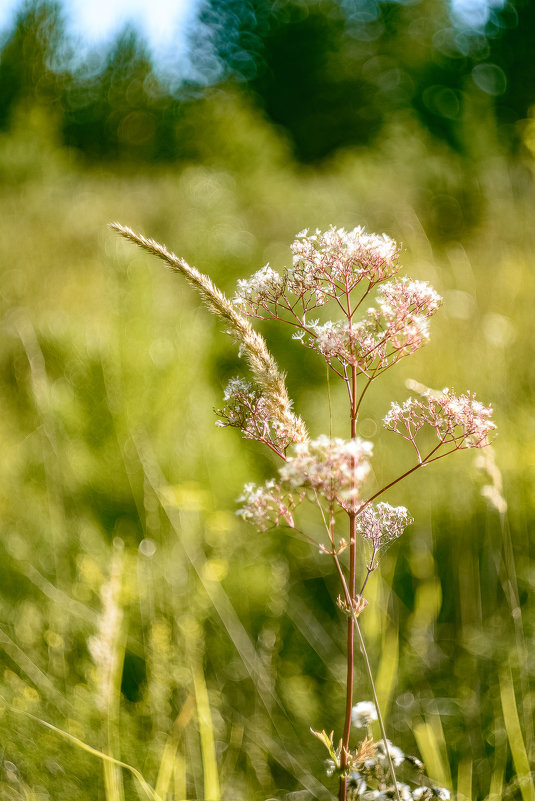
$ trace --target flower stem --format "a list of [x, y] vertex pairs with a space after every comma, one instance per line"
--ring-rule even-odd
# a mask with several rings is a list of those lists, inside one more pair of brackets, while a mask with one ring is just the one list
[[[342, 773], [346, 766], [346, 754], [349, 749], [349, 742], [351, 727], [351, 715], [353, 703], [354, 650], [354, 638], [355, 620], [353, 614], [348, 618], [347, 639], [347, 662], [346, 685], [346, 696], [345, 719], [340, 764]], [[349, 609], [353, 607], [355, 596], [356, 554], [356, 517], [354, 513], [349, 515], [350, 538], [350, 568], [349, 585], [346, 589], [346, 598], [349, 602]], [[339, 801], [346, 801], [347, 789], [347, 779], [345, 775], [340, 776]]]
[[[347, 762], [346, 754], [349, 749], [349, 742], [351, 727], [351, 715], [353, 703], [354, 665], [354, 633], [356, 617], [353, 613], [348, 619], [347, 638], [346, 704], [345, 713], [345, 719], [340, 762], [342, 773], [340, 778], [339, 801], [346, 801], [347, 793], [347, 777], [343, 775]], [[349, 597], [349, 607], [352, 611], [354, 607], [356, 588], [356, 513], [352, 511], [349, 515], [349, 546], [350, 558], [349, 585], [346, 589], [346, 593]], [[356, 439], [357, 417], [358, 413], [357, 398], [357, 369], [352, 366], [351, 383], [351, 438]]]

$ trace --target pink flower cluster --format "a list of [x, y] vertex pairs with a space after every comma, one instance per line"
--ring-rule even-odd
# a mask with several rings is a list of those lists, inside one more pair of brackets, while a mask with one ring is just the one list
[[[297, 443], [294, 454], [288, 456], [280, 471], [280, 484], [273, 479], [262, 486], [247, 484], [239, 501], [244, 505], [238, 512], [243, 518], [253, 523], [262, 530], [274, 525], [279, 525], [282, 519], [289, 526], [294, 526], [292, 512], [304, 498], [306, 489], [310, 489], [326, 500], [331, 508], [337, 505], [348, 511], [355, 511], [358, 507], [361, 487], [370, 470], [370, 460], [372, 453], [372, 443], [359, 439], [344, 440], [323, 435], [316, 439]], [[292, 493], [297, 490], [297, 499]]]
[[[245, 313], [256, 317], [284, 320], [295, 328], [294, 337], [323, 356], [330, 365], [333, 360], [343, 367], [352, 366], [372, 377], [422, 346], [428, 339], [428, 319], [439, 307], [441, 299], [429, 284], [404, 278], [391, 280], [400, 269], [397, 244], [384, 234], [380, 236], [369, 234], [359, 227], [350, 232], [332, 227], [325, 232], [316, 231], [313, 235], [304, 230], [292, 244], [293, 266], [280, 274], [267, 265], [246, 280], [239, 280], [235, 300]], [[329, 301], [333, 301], [342, 320], [323, 322], [306, 319], [311, 310], [325, 305]], [[377, 293], [377, 305], [369, 308], [364, 319], [355, 320], [355, 312], [373, 287], [381, 283]], [[351, 293], [362, 280], [365, 287], [356, 300]]]
[[294, 527], [293, 511], [303, 498], [299, 494], [296, 500], [291, 493], [285, 495], [275, 479], [271, 479], [261, 486], [250, 483], [246, 484], [242, 494], [237, 500], [244, 505], [236, 512], [245, 520], [256, 526], [259, 530], [264, 531], [271, 527], [280, 525], [284, 523], [290, 527]]
[[358, 516], [356, 521], [357, 531], [366, 539], [372, 542], [375, 550], [400, 537], [403, 533], [406, 527], [414, 522], [407, 509], [402, 506], [394, 507], [387, 503], [380, 502], [375, 507], [370, 504], [363, 509]]
[[421, 347], [429, 338], [428, 319], [440, 306], [441, 298], [430, 285], [424, 282], [403, 278], [383, 284], [378, 293], [378, 306], [369, 308], [365, 319], [356, 323], [351, 319], [335, 322], [330, 321], [321, 325], [315, 321], [307, 325], [310, 335], [306, 338], [300, 333], [293, 336], [321, 354], [329, 361], [336, 358], [344, 365], [352, 365], [368, 375], [375, 375]]
[[224, 400], [228, 402], [225, 408], [215, 411], [221, 419], [215, 422], [218, 427], [235, 427], [241, 430], [244, 437], [262, 442], [268, 445], [279, 454], [283, 453], [291, 442], [295, 441], [294, 432], [282, 426], [278, 421], [274, 420], [270, 413], [263, 393], [248, 382], [240, 378], [233, 378], [228, 382], [224, 395]]
[[328, 231], [309, 234], [307, 229], [299, 234], [291, 247], [293, 254], [293, 265], [281, 275], [267, 265], [248, 279], [238, 281], [235, 301], [242, 306], [245, 312], [253, 316], [278, 317], [278, 309], [285, 309], [295, 314], [298, 308], [302, 321], [307, 311], [323, 305], [330, 299], [336, 300], [350, 293], [362, 279], [368, 281], [368, 289], [394, 275], [399, 271], [397, 244], [384, 234], [380, 236], [366, 233], [362, 227], [358, 227], [349, 232], [331, 227]]
[[425, 425], [431, 426], [435, 431], [440, 444], [451, 444], [457, 449], [484, 447], [489, 444], [489, 437], [497, 426], [491, 419], [493, 410], [491, 406], [486, 407], [469, 392], [457, 396], [447, 387], [440, 393], [428, 393], [420, 400], [410, 397], [401, 405], [393, 403], [383, 422], [386, 428], [396, 432], [416, 446], [415, 437], [418, 431]]
[[280, 470], [281, 481], [292, 488], [311, 488], [328, 501], [330, 505], [338, 504], [348, 511], [354, 510], [358, 503], [362, 483], [369, 473], [373, 447], [372, 443], [358, 438], [347, 440], [321, 435], [318, 439], [297, 443], [294, 455], [290, 456]]
[[275, 312], [269, 308], [273, 306], [275, 310], [279, 304], [286, 309], [288, 305], [285, 296], [288, 280], [287, 275], [282, 275], [273, 269], [267, 264], [247, 279], [239, 279], [235, 296], [233, 301], [242, 307], [244, 311], [252, 316], [262, 316], [261, 309], [269, 312], [269, 316], [276, 316]]
[[319, 285], [325, 284], [328, 296], [337, 287], [349, 292], [363, 279], [374, 285], [396, 274], [400, 268], [398, 261], [399, 250], [396, 243], [385, 234], [381, 235], [369, 234], [360, 226], [347, 233], [344, 228], [337, 229], [333, 226], [325, 232], [317, 231], [310, 235], [307, 229], [298, 234], [291, 248], [293, 255], [293, 265], [292, 278], [296, 294]]

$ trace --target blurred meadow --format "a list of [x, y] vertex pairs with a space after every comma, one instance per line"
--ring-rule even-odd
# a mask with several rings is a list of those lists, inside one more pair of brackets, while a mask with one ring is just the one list
[[[276, 466], [259, 445], [213, 425], [227, 379], [248, 373], [236, 346], [181, 278], [107, 229], [116, 220], [158, 240], [209, 275], [225, 293], [268, 261], [276, 269], [291, 263], [290, 243], [302, 228], [361, 225], [400, 241], [406, 274], [429, 281], [445, 299], [425, 348], [396, 367], [370, 394], [358, 432], [375, 443], [377, 482], [400, 473], [411, 456], [380, 424], [392, 400], [405, 400], [413, 383], [471, 391], [494, 407], [499, 434], [491, 451], [464, 451], [399, 486], [386, 500], [407, 505], [416, 522], [388, 551], [368, 585], [362, 623], [391, 740], [424, 759], [428, 773], [461, 801], [534, 801], [535, 553], [530, 537], [535, 521], [534, 325], [535, 13], [531, 3], [490, 4], [481, 19], [467, 21], [443, 0], [404, 3], [297, 0], [205, 0], [191, 35], [192, 68], [183, 81], [157, 70], [139, 32], [124, 30], [108, 50], [94, 51], [80, 64], [57, 5], [37, 2], [23, 7], [3, 36], [0, 54], [0, 367], [1, 373], [0, 458], [0, 799], [43, 801], [156, 798], [166, 801], [331, 800], [337, 784], [325, 774], [323, 749], [309, 729], [342, 732], [346, 625], [336, 606], [337, 582], [327, 559], [285, 529], [259, 534], [234, 515], [242, 485], [272, 476]], [[328, 399], [324, 364], [275, 326], [260, 326], [287, 377], [290, 393], [312, 432], [345, 436], [345, 399], [333, 385]], [[361, 661], [357, 658], [356, 701], [372, 697]]]

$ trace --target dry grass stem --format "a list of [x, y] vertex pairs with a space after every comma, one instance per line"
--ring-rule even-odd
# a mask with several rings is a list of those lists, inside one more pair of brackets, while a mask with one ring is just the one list
[[228, 332], [236, 338], [246, 355], [249, 365], [257, 383], [264, 393], [272, 417], [277, 420], [284, 429], [293, 431], [293, 441], [305, 441], [308, 437], [304, 421], [292, 411], [284, 376], [270, 352], [263, 337], [253, 329], [246, 317], [240, 313], [226, 296], [215, 285], [210, 278], [154, 240], [138, 234], [128, 227], [116, 222], [109, 224], [111, 228], [146, 251], [161, 258], [173, 271], [181, 273], [200, 295], [211, 312], [224, 319], [229, 328]]

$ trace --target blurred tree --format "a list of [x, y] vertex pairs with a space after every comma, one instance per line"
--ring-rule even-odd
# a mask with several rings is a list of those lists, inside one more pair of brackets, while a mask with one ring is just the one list
[[503, 8], [491, 7], [487, 24], [470, 28], [454, 15], [447, 0], [416, 0], [412, 2], [387, 2], [383, 0], [203, 0], [190, 42], [194, 76], [175, 93], [157, 76], [144, 40], [133, 27], [121, 31], [108, 55], [90, 53], [82, 66], [76, 66], [57, 1], [31, 0], [22, 9], [6, 39], [0, 58], [0, 126], [7, 126], [18, 101], [38, 102], [57, 111], [65, 142], [81, 150], [91, 159], [115, 159], [141, 162], [172, 161], [201, 157], [199, 128], [206, 131], [198, 107], [208, 88], [236, 86], [276, 124], [288, 133], [296, 158], [305, 163], [317, 163], [341, 149], [370, 144], [396, 116], [415, 112], [432, 135], [469, 156], [470, 126], [464, 105], [482, 93], [489, 115], [497, 105], [500, 121], [512, 124], [526, 116], [535, 99], [531, 56], [535, 26], [535, 6], [526, 0], [512, 0]]
[[205, 0], [200, 18], [203, 35], [194, 55], [198, 79], [207, 83], [229, 79], [248, 86], [272, 120], [290, 133], [297, 157], [306, 162], [316, 162], [340, 148], [368, 144], [397, 111], [414, 109], [433, 134], [457, 147], [462, 140], [457, 131], [462, 117], [462, 91], [464, 82], [473, 65], [471, 54], [461, 52], [445, 0], [424, 0], [414, 3], [377, 2], [373, 0], [283, 0], [277, 3], [270, 0]]
[[343, 8], [334, 0], [271, 2], [267, 0], [232, 0], [229, 4], [218, 0], [206, 0], [200, 14], [201, 30], [200, 45], [194, 55], [194, 62], [199, 80], [222, 82], [227, 79], [246, 84], [273, 122], [284, 127], [292, 138], [296, 155], [303, 161], [315, 161], [324, 157], [339, 147], [368, 141], [377, 128], [380, 118], [373, 101], [373, 85], [361, 74], [362, 59], [370, 54], [370, 46], [363, 47], [356, 64]]
[[152, 66], [144, 44], [139, 35], [134, 29], [127, 27], [118, 37], [105, 63], [103, 70], [95, 74], [82, 70], [76, 75], [65, 93], [64, 101], [66, 110], [64, 132], [66, 142], [79, 148], [91, 157], [116, 157], [132, 151], [149, 159], [154, 155], [155, 122], [149, 88], [153, 81]]
[[85, 68], [75, 73], [64, 95], [65, 112], [64, 135], [66, 143], [81, 150], [90, 158], [148, 162], [173, 160], [187, 158], [196, 153], [195, 140], [188, 128], [188, 102], [173, 96], [167, 87], [156, 76], [146, 44], [135, 28], [127, 26], [118, 36], [102, 68], [91, 71]]
[[12, 30], [7, 35], [0, 57], [0, 126], [4, 128], [9, 124], [14, 107], [21, 102], [39, 102], [58, 111], [61, 109], [60, 100], [62, 82], [65, 80], [65, 72], [68, 55], [63, 19], [59, 3], [46, 0], [31, 0], [22, 7], [14, 22]]
[[[493, 35], [490, 41], [491, 48], [488, 73], [482, 72], [483, 90], [497, 97], [496, 105], [499, 119], [502, 123], [511, 124], [527, 117], [529, 109], [535, 102], [535, 61], [533, 55], [535, 51], [535, 4], [529, 0], [516, 0], [506, 3], [503, 9], [495, 14], [492, 20], [489, 33]], [[506, 129], [511, 133], [511, 126]]]
[[300, 160], [307, 162], [317, 161], [341, 147], [368, 143], [378, 129], [383, 114], [374, 100], [374, 86], [361, 68], [374, 50], [367, 44], [355, 50], [341, 7], [332, 0], [322, 0], [307, 7], [297, 2], [291, 2], [272, 14], [270, 27], [263, 41], [263, 67], [251, 81], [251, 88], [259, 95], [268, 114], [275, 123], [286, 127], [293, 140], [296, 154]]
[[[462, 151], [464, 142], [461, 132], [463, 121], [464, 87], [473, 65], [474, 53], [477, 49], [475, 39], [471, 40], [453, 25], [447, 4], [439, 0], [422, 0], [413, 6], [395, 5], [384, 15], [387, 25], [385, 47], [391, 59], [403, 72], [412, 87], [410, 107], [415, 110], [421, 123], [437, 138], [445, 141], [454, 149]], [[393, 19], [388, 21], [390, 15]]]

